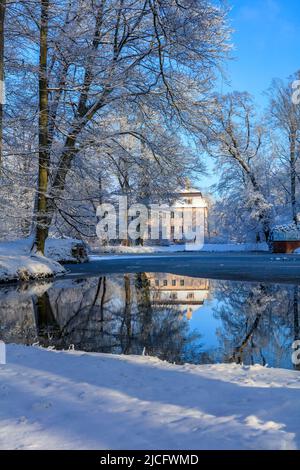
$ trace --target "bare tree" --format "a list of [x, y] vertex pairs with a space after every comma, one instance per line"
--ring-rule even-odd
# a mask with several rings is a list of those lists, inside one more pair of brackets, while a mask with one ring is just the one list
[[4, 28], [5, 15], [6, 5], [6, 0], [0, 0], [0, 166], [1, 168], [2, 158], [3, 136], [3, 116], [4, 94], [4, 39], [5, 41]]
[[[136, 112], [146, 102], [153, 108], [157, 107], [166, 118], [178, 121], [186, 113], [187, 103], [183, 101], [181, 84], [188, 75], [190, 82], [189, 94], [193, 97], [193, 91], [209, 87], [213, 79], [213, 71], [227, 51], [227, 30], [224, 24], [225, 12], [202, 0], [180, 2], [151, 0], [141, 1], [116, 0], [112, 2], [100, 0], [96, 2], [86, 1], [82, 9], [82, 3], [75, 2], [69, 9], [63, 8], [64, 16], [59, 29], [54, 25], [51, 45], [55, 53], [51, 59], [52, 63], [48, 81], [50, 96], [49, 147], [51, 154], [52, 170], [51, 183], [48, 187], [47, 208], [47, 222], [41, 239], [45, 240], [55, 212], [62, 201], [67, 179], [75, 159], [89, 137], [94, 122], [124, 103], [130, 103]], [[136, 134], [136, 138], [148, 144], [146, 136]]]
[[300, 78], [300, 71], [293, 76], [289, 78], [288, 83], [282, 80], [274, 80], [268, 93], [270, 101], [269, 112], [271, 119], [271, 123], [279, 132], [279, 138], [277, 142], [277, 149], [278, 157], [283, 165], [288, 175], [289, 185], [288, 194], [291, 207], [291, 219], [297, 226], [298, 222], [297, 214], [298, 210], [297, 197], [297, 190], [299, 179], [299, 175], [297, 171], [297, 166], [300, 150], [300, 109], [299, 105], [294, 104], [292, 98], [293, 91], [291, 86], [293, 81]]
[[49, 0], [41, 0], [40, 40], [39, 67], [39, 153], [38, 176], [37, 218], [35, 245], [35, 249], [44, 255], [46, 235], [45, 227], [47, 226], [47, 195], [49, 172], [49, 153], [48, 146], [49, 142], [48, 133], [49, 128], [48, 105], [48, 85], [47, 70], [48, 48], [48, 32], [49, 10]]
[[241, 181], [243, 185], [243, 191], [247, 193], [248, 209], [252, 211], [253, 215], [261, 224], [266, 241], [268, 241], [270, 232], [270, 206], [264, 197], [262, 185], [260, 183], [257, 172], [257, 167], [261, 154], [263, 143], [263, 137], [264, 131], [262, 126], [257, 124], [255, 120], [255, 114], [252, 100], [249, 94], [245, 93], [234, 92], [227, 95], [217, 97], [212, 105], [212, 117], [211, 124], [208, 125], [207, 138], [207, 147], [210, 153], [213, 157], [218, 158], [219, 168], [225, 166], [226, 170], [231, 176], [230, 186], [238, 185]]
[[[28, 232], [28, 214], [32, 213], [35, 226], [35, 250], [42, 252], [50, 229], [62, 234], [67, 224], [72, 234], [77, 230], [81, 236], [89, 236], [95, 226], [95, 220], [89, 219], [96, 201], [115, 190], [115, 178], [121, 175], [120, 181], [134, 192], [139, 182], [138, 176], [147, 166], [147, 178], [158, 175], [156, 189], [164, 188], [165, 174], [182, 176], [196, 168], [195, 152], [188, 158], [183, 143], [191, 129], [190, 111], [195, 105], [203, 111], [223, 59], [227, 56], [229, 31], [226, 22], [226, 10], [207, 0], [95, 0], [21, 0], [10, 3], [6, 11], [6, 38], [7, 124], [4, 130], [6, 146], [5, 153], [5, 184], [1, 188], [0, 202], [8, 216], [5, 220], [5, 233], [13, 232], [14, 237], [25, 234], [20, 229], [21, 222]], [[136, 141], [135, 148], [143, 148], [144, 159], [122, 147], [122, 141], [127, 135]], [[128, 121], [140, 124], [118, 127], [116, 116], [128, 115]], [[25, 190], [27, 199], [25, 216], [20, 196]], [[130, 182], [125, 174], [128, 167], [130, 172]]]

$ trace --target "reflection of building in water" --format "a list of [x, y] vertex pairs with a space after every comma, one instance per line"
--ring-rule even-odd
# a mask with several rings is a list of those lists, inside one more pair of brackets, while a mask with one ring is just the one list
[[193, 314], [199, 307], [203, 305], [205, 300], [209, 298], [209, 282], [208, 280], [172, 274], [147, 274], [150, 282], [151, 298], [152, 303], [158, 305], [167, 305], [178, 306], [182, 312], [190, 320]]

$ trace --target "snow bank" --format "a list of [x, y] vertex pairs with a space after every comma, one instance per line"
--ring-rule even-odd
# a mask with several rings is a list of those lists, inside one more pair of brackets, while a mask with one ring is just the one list
[[85, 244], [80, 240], [69, 238], [62, 238], [58, 239], [50, 238], [46, 241], [45, 251], [45, 255], [50, 258], [63, 263], [70, 263], [86, 262], [88, 261], [87, 248]]
[[0, 243], [0, 282], [7, 282], [15, 280], [31, 280], [45, 278], [65, 272], [65, 269], [58, 263], [75, 263], [88, 261], [87, 249], [84, 243], [79, 240], [69, 238], [53, 239], [47, 239], [45, 249], [45, 257], [30, 254], [33, 241], [32, 237], [13, 241]]
[[24, 281], [38, 279], [47, 278], [55, 275], [64, 273], [65, 269], [56, 261], [43, 256], [34, 255], [30, 255], [30, 249], [32, 245], [32, 239], [25, 239], [9, 242], [0, 242], [0, 282], [8, 282], [16, 280], [20, 280]]
[[[88, 260], [87, 254], [83, 252], [81, 259], [76, 257], [72, 254], [72, 250], [77, 248], [78, 246], [82, 246], [86, 250], [85, 246], [83, 242], [79, 240], [70, 238], [49, 238], [46, 240], [45, 251], [45, 256], [55, 261], [62, 262], [84, 262]], [[8, 254], [17, 255], [29, 255], [33, 242], [33, 237], [28, 238], [15, 240], [16, 241], [4, 242], [0, 242], [0, 256]]]
[[[172, 245], [170, 246], [132, 246], [128, 247], [124, 246], [110, 246], [95, 248], [94, 251], [97, 252], [107, 253], [126, 254], [159, 253], [164, 253], [185, 252], [185, 245]], [[245, 244], [205, 244], [200, 251], [202, 252], [244, 252], [265, 251], [269, 251], [269, 247], [267, 243], [247, 243]]]
[[177, 366], [162, 362], [154, 358], [131, 356], [119, 356], [74, 352], [58, 352], [31, 347], [8, 345], [7, 350], [7, 365], [0, 365], [1, 382], [0, 393], [0, 449], [194, 449], [300, 449], [300, 372], [270, 369], [259, 366], [245, 367], [235, 365]]
[[25, 281], [37, 279], [47, 278], [55, 275], [64, 273], [66, 271], [59, 263], [42, 256], [15, 256], [11, 255], [1, 256], [0, 254], [0, 282], [7, 282], [17, 280]]

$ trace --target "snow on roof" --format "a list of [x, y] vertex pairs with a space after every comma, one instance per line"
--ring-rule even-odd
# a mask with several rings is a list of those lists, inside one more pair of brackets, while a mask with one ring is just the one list
[[[178, 208], [190, 207], [197, 208], [208, 208], [207, 203], [202, 193], [198, 188], [192, 187], [188, 187], [184, 188], [179, 188], [173, 193], [179, 198], [173, 203], [173, 207]], [[189, 202], [188, 203], [187, 199], [191, 199], [193, 201]]]
[[189, 187], [191, 188], [181, 188], [176, 191], [177, 193], [184, 194], [195, 194], [200, 195], [197, 197], [203, 197], [202, 193], [199, 189], [194, 187]]
[[173, 203], [173, 207], [178, 208], [190, 207], [197, 208], [207, 208], [207, 204], [205, 200], [201, 194], [201, 197], [197, 197], [193, 196], [190, 197], [191, 201], [191, 203], [187, 202], [186, 199], [187, 199], [186, 196], [182, 197], [178, 199]]
[[271, 239], [274, 241], [296, 241], [300, 240], [300, 227], [293, 223], [294, 224], [291, 224], [276, 226], [272, 229]]

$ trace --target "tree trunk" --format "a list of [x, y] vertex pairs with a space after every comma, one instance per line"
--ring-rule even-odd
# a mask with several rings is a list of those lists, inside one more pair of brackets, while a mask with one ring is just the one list
[[101, 299], [100, 306], [100, 316], [101, 326], [100, 331], [103, 335], [104, 329], [104, 307], [106, 295], [106, 278], [104, 275], [103, 280], [103, 286]]
[[261, 293], [259, 298], [257, 299], [256, 304], [259, 309], [259, 310], [251, 327], [242, 341], [240, 345], [235, 350], [231, 359], [239, 364], [243, 363], [243, 355], [244, 351], [248, 344], [250, 340], [252, 340], [253, 336], [259, 325], [261, 319], [264, 312], [264, 310], [261, 310], [262, 300], [263, 302], [263, 297], [266, 291], [265, 285], [261, 285], [260, 288]]
[[[294, 341], [299, 341], [300, 337], [300, 331], [299, 312], [299, 287], [298, 285], [294, 287], [293, 304], [294, 327]], [[300, 370], [300, 364], [296, 365], [296, 363], [294, 367], [296, 370]]]
[[254, 322], [246, 336], [239, 347], [237, 347], [233, 354], [233, 360], [239, 364], [242, 364], [243, 360], [243, 353], [254, 333], [256, 331], [260, 321], [262, 315], [260, 312], [256, 317]]
[[49, 150], [48, 127], [48, 95], [47, 64], [48, 46], [47, 42], [48, 34], [48, 20], [49, 0], [41, 0], [41, 13], [40, 36], [39, 78], [39, 159], [38, 182], [37, 220], [36, 225], [35, 250], [43, 254], [45, 250], [45, 242], [48, 235], [47, 206], [47, 194], [49, 171]]
[[53, 346], [57, 346], [61, 338], [61, 329], [59, 324], [57, 320], [51, 304], [48, 292], [46, 292], [40, 296], [33, 298], [33, 305], [38, 338], [40, 343], [45, 347]]
[[296, 133], [293, 133], [290, 137], [290, 164], [291, 192], [291, 199], [292, 217], [293, 221], [296, 225], [298, 224], [297, 215], [296, 189], [296, 177], [297, 179], [296, 170]]
[[[268, 243], [270, 236], [270, 230], [271, 232], [269, 217], [265, 210], [264, 212], [260, 211], [259, 216], [259, 220], [262, 225], [263, 233], [264, 233], [265, 241]], [[254, 174], [250, 171], [248, 174], [249, 174], [250, 180], [254, 190], [259, 196], [260, 192], [261, 194], [259, 185], [256, 179]], [[258, 206], [258, 210], [259, 208], [258, 204], [256, 204]]]
[[140, 324], [140, 340], [145, 354], [151, 354], [152, 349], [151, 332], [153, 324], [153, 315], [151, 302], [150, 287], [150, 282], [147, 276], [147, 273], [136, 273], [135, 282], [137, 307], [139, 316], [138, 317]]
[[4, 81], [4, 24], [5, 16], [6, 0], [0, 0], [0, 170], [1, 170], [3, 155], [3, 110], [5, 98]]
[[[129, 275], [124, 275], [124, 282], [125, 298], [124, 319], [126, 330], [124, 337], [125, 335], [125, 346], [124, 344], [122, 348], [123, 350], [123, 354], [130, 354], [131, 350], [132, 334], [132, 328], [131, 295], [131, 288], [130, 279]], [[121, 337], [123, 340], [123, 334], [121, 331]]]
[[[260, 186], [257, 180], [255, 175], [248, 164], [244, 162], [240, 155], [232, 154], [237, 162], [239, 163], [241, 167], [248, 177], [255, 192], [259, 196], [261, 193]], [[254, 202], [255, 205], [259, 211], [259, 218], [258, 216], [259, 221], [262, 225], [262, 228], [266, 242], [270, 241], [269, 240], [271, 230], [269, 217], [267, 211], [261, 211], [258, 202]]]

